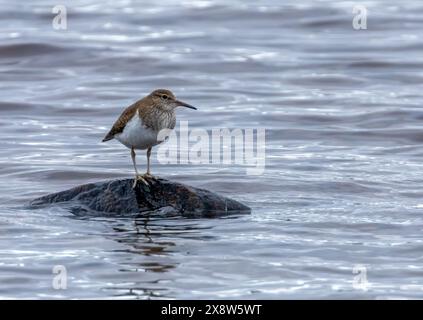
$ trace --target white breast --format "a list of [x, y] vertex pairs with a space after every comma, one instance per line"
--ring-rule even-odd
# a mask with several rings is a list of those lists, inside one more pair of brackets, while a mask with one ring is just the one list
[[136, 149], [146, 149], [153, 146], [158, 144], [157, 137], [157, 132], [143, 125], [142, 121], [137, 112], [133, 117], [126, 125], [122, 133], [116, 134], [115, 137], [117, 140], [129, 148], [133, 147]]

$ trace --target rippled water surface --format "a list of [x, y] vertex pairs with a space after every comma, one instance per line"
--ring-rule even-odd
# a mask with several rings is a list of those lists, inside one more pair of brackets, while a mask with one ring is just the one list
[[[32, 3], [0, 0], [0, 298], [223, 298], [227, 299], [344, 298], [423, 298], [423, 161], [422, 99], [423, 95], [423, 3], [419, 1], [362, 1], [368, 10], [368, 30], [353, 30], [353, 2], [327, 1], [153, 1], [61, 1], [68, 9], [67, 31], [52, 29], [52, 2], [43, 0]], [[172, 89], [180, 98], [198, 107], [199, 111], [178, 110], [178, 120], [189, 120], [190, 128], [266, 128], [266, 166], [263, 175], [248, 175], [243, 165], [161, 165], [153, 152], [153, 172], [160, 176], [227, 195], [252, 207], [252, 215], [214, 219], [152, 218], [77, 218], [62, 208], [28, 210], [24, 206], [35, 197], [84, 183], [132, 176], [129, 151], [117, 142], [99, 142], [124, 107], [160, 86]], [[65, 291], [52, 289], [53, 268], [56, 264], [66, 266], [69, 286]], [[367, 276], [367, 282], [355, 282], [354, 267]], [[139, 156], [140, 169], [145, 165], [144, 155]]]

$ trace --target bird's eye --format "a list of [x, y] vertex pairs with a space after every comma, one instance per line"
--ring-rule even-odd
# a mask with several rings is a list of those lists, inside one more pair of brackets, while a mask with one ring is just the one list
[[168, 95], [164, 94], [163, 96], [162, 94], [162, 98], [165, 100], [167, 100], [169, 98]]

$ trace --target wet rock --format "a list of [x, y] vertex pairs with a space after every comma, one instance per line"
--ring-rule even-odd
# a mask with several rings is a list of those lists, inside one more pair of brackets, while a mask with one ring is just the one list
[[73, 214], [80, 215], [123, 216], [137, 214], [180, 215], [190, 217], [206, 217], [250, 213], [250, 208], [234, 200], [221, 196], [210, 191], [159, 178], [148, 179], [149, 186], [139, 182], [134, 190], [132, 187], [133, 179], [116, 180], [87, 184], [54, 194], [50, 194], [31, 201], [31, 207], [37, 207], [55, 204], [64, 205], [70, 209]]

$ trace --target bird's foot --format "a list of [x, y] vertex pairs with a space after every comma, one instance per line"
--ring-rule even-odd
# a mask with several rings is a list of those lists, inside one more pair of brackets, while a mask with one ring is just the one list
[[156, 177], [149, 172], [148, 172], [143, 175], [145, 178], [154, 179], [155, 181]]
[[137, 185], [138, 181], [144, 182], [143, 183], [147, 186], [149, 186], [149, 184], [146, 179], [147, 178], [146, 175], [136, 175], [135, 179], [134, 180], [132, 188], [134, 189]]

